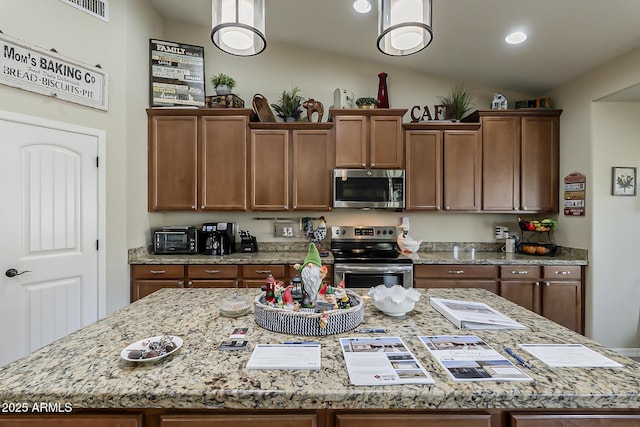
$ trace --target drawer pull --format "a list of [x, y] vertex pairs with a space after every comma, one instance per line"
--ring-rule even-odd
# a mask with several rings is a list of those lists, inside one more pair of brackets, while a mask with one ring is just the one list
[[568, 275], [572, 273], [569, 271], [555, 271], [554, 274], [559, 275]]
[[167, 272], [164, 270], [150, 270], [150, 273], [153, 274], [163, 274]]
[[269, 270], [256, 270], [256, 273], [259, 274], [269, 274], [272, 272]]
[[545, 281], [544, 284], [546, 287], [550, 287], [550, 283]]
[[449, 270], [448, 273], [451, 274], [464, 274], [464, 270]]
[[514, 270], [510, 273], [516, 275], [521, 275], [528, 274], [528, 271], [516, 271]]
[[209, 274], [214, 274], [219, 273], [222, 271], [220, 270], [211, 270], [208, 269], [204, 271]]

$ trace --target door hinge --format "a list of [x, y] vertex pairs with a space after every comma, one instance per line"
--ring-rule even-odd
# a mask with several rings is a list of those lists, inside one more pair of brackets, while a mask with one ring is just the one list
[[96, 157], [96, 167], [99, 167], [99, 157]]
[[99, 250], [99, 240], [96, 240], [96, 250]]

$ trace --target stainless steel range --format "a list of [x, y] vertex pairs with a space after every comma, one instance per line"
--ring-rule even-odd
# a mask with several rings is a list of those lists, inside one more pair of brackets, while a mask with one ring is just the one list
[[397, 241], [399, 227], [393, 226], [333, 226], [331, 230], [331, 248], [334, 259], [334, 284], [338, 284], [343, 279], [347, 288], [368, 288], [383, 284], [387, 286], [401, 285], [408, 288], [413, 287], [413, 265], [411, 259], [401, 254]]

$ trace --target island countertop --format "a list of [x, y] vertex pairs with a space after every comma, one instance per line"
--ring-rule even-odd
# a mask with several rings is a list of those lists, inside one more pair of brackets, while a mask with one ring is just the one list
[[[303, 409], [369, 409], [373, 408], [436, 409], [537, 408], [640, 408], [640, 365], [588, 339], [489, 292], [479, 289], [437, 289], [421, 290], [421, 299], [405, 319], [395, 319], [382, 314], [367, 299], [363, 327], [387, 328], [389, 336], [400, 336], [436, 381], [434, 385], [352, 386], [337, 338], [364, 334], [352, 332], [323, 337], [312, 337], [322, 344], [322, 369], [315, 371], [246, 370], [246, 365], [255, 344], [288, 341], [308, 341], [310, 337], [300, 337], [270, 332], [257, 325], [252, 314], [234, 319], [220, 316], [219, 302], [236, 291], [227, 289], [163, 289], [33, 353], [0, 369], [0, 402], [65, 402], [76, 408]], [[535, 380], [531, 382], [453, 382], [418, 339], [418, 335], [477, 335], [500, 353], [505, 345], [516, 349], [518, 343], [580, 343], [622, 364], [622, 368], [549, 368], [536, 358], [528, 358], [534, 367], [526, 372]], [[428, 297], [437, 297], [483, 301], [526, 326], [526, 330], [478, 330], [471, 333], [459, 330], [430, 306]], [[180, 336], [184, 341], [183, 347], [170, 356], [155, 362], [141, 363], [128, 362], [120, 358], [120, 351], [133, 342], [165, 333]], [[248, 327], [249, 351], [218, 351], [217, 347], [237, 327]], [[251, 300], [258, 294], [258, 290], [240, 290]]]

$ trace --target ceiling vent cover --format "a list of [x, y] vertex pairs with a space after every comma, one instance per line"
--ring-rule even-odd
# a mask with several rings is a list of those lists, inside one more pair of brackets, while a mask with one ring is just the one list
[[59, 0], [76, 8], [85, 12], [106, 22], [109, 22], [109, 7], [108, 0]]

